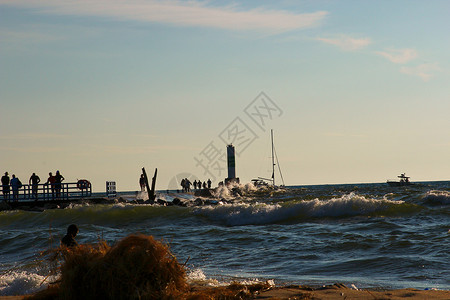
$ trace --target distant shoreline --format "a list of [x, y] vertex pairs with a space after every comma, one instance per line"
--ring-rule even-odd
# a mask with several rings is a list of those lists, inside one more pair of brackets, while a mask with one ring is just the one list
[[[309, 184], [297, 184], [291, 185], [287, 184], [286, 186], [287, 188], [304, 187], [309, 187], [332, 186], [334, 185], [339, 186], [344, 186], [361, 185], [365, 185], [378, 184], [387, 186], [387, 181], [381, 182], [370, 182], [348, 183], [331, 183]], [[438, 183], [443, 183], [450, 182], [450, 178], [449, 180], [441, 180], [419, 181], [413, 181], [411, 182], [417, 184]], [[178, 189], [157, 189], [156, 192], [164, 194], [168, 191], [172, 193], [176, 193], [178, 192], [182, 194], [181, 187]], [[141, 192], [137, 190], [132, 190], [128, 191], [124, 190], [122, 191], [117, 191], [118, 194], [135, 194]], [[93, 194], [101, 194], [106, 192], [100, 191], [93, 191]], [[247, 182], [250, 183], [252, 182]]]

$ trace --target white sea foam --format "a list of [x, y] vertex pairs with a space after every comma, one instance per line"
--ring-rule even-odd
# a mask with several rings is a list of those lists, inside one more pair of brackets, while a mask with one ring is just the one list
[[[149, 200], [148, 192], [145, 190], [143, 191], [137, 191], [135, 195], [131, 194], [123, 195], [120, 197], [128, 201], [138, 200], [142, 200], [146, 201]], [[160, 192], [155, 192], [155, 195], [157, 199], [165, 199], [165, 197], [166, 193]]]
[[13, 271], [3, 274], [0, 278], [0, 295], [5, 296], [22, 295], [31, 294], [41, 290], [47, 287], [47, 284], [41, 284], [45, 281], [45, 276], [43, 276], [25, 271]]
[[258, 189], [251, 183], [242, 184], [234, 183], [229, 183], [231, 184], [220, 186], [212, 191], [214, 197], [216, 198], [225, 199], [229, 199], [234, 198], [237, 196], [242, 196], [248, 194], [248, 193], [256, 191]]
[[197, 269], [190, 270], [187, 275], [189, 277], [187, 278], [194, 281], [201, 280], [205, 280], [206, 278], [206, 276], [201, 269], [197, 268]]
[[216, 198], [223, 198], [227, 199], [231, 198], [230, 189], [226, 186], [220, 186], [213, 191], [213, 196]]
[[208, 278], [206, 276], [200, 268], [196, 268], [196, 269], [189, 270], [187, 274], [187, 281], [191, 284], [201, 285], [208, 286], [220, 286], [221, 284], [218, 280], [214, 279]]
[[149, 199], [147, 191], [143, 190], [145, 191], [141, 191], [137, 192], [137, 194], [135, 198], [136, 199], [144, 200], [145, 201]]
[[63, 209], [74, 209], [79, 208], [92, 206], [91, 205], [89, 202], [84, 202], [82, 203], [69, 203], [69, 205]]
[[[234, 278], [227, 280], [222, 280], [220, 281], [216, 279], [208, 278], [199, 267], [188, 271], [187, 275], [187, 279], [190, 284], [193, 284], [213, 287], [224, 286], [237, 282], [244, 285], [251, 285], [261, 283], [261, 282], [258, 278], [248, 279], [250, 278], [238, 280]], [[264, 282], [269, 286], [275, 286], [274, 280], [268, 280]]]

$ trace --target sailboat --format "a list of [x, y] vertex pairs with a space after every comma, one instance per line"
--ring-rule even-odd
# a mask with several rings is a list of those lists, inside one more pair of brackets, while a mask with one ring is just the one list
[[[273, 129], [271, 129], [271, 150], [272, 170], [272, 174], [271, 178], [267, 178], [259, 177], [257, 179], [253, 179], [251, 180], [255, 187], [268, 187], [276, 189], [285, 187], [284, 180], [281, 171], [280, 164], [279, 164], [274, 145], [273, 136]], [[277, 165], [280, 176], [282, 183], [281, 185], [277, 186], [275, 180], [275, 165], [276, 167]]]

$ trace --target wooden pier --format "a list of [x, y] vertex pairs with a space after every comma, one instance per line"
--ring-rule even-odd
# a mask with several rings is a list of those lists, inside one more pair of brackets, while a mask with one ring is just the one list
[[14, 192], [11, 186], [9, 186], [9, 193], [4, 194], [5, 187], [0, 184], [0, 201], [4, 207], [17, 208], [24, 206], [44, 206], [48, 204], [52, 204], [56, 205], [64, 203], [69, 203], [76, 202], [83, 199], [87, 199], [92, 197], [92, 188], [91, 184], [80, 184], [80, 182], [76, 182], [72, 183], [61, 183], [60, 185], [42, 184], [35, 185], [23, 184], [21, 188], [19, 188], [16, 194]]

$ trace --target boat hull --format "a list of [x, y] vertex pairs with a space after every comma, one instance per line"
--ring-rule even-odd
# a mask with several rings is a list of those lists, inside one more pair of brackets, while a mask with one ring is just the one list
[[401, 182], [391, 181], [387, 181], [387, 184], [390, 186], [396, 187], [401, 186], [407, 186], [414, 185], [413, 183], [409, 182]]

